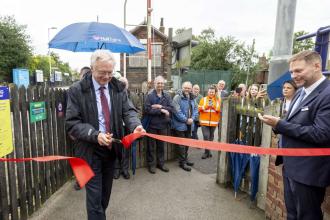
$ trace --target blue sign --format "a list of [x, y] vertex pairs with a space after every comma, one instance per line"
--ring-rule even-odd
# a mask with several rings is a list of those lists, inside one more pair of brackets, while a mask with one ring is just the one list
[[29, 77], [29, 71], [26, 69], [13, 69], [13, 81], [19, 88], [22, 84], [26, 88], [28, 87], [30, 82]]
[[4, 100], [9, 99], [9, 88], [5, 86], [0, 86], [0, 100]]

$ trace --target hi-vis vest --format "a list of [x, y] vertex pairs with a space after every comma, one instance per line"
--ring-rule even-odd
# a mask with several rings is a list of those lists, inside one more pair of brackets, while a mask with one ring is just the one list
[[[221, 113], [220, 107], [221, 105], [221, 99], [215, 96], [212, 98], [211, 98], [208, 96], [206, 96], [201, 99], [198, 107], [200, 115], [199, 116], [199, 121], [201, 126], [217, 126], [219, 122]], [[212, 101], [212, 106], [209, 106], [210, 101]]]

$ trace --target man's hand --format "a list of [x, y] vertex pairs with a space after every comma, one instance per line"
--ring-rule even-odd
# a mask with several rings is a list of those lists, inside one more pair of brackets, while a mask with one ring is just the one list
[[137, 126], [134, 130], [133, 133], [139, 133], [140, 132], [145, 133], [146, 132], [144, 128], [143, 129], [142, 125]]
[[154, 104], [150, 106], [154, 109], [161, 109], [162, 107], [162, 105], [158, 104]]
[[186, 124], [191, 125], [193, 123], [193, 119], [191, 118], [187, 119], [187, 120]]
[[103, 133], [99, 133], [97, 138], [99, 145], [104, 146], [110, 147], [111, 149], [112, 138], [113, 134], [107, 133], [108, 134]]
[[161, 112], [165, 114], [167, 116], [165, 117], [169, 117], [170, 114], [168, 110], [165, 109], [161, 109]]
[[280, 117], [277, 117], [269, 115], [264, 115], [262, 116], [259, 112], [258, 114], [258, 118], [263, 122], [268, 125], [269, 125], [274, 128], [275, 128], [280, 119]]

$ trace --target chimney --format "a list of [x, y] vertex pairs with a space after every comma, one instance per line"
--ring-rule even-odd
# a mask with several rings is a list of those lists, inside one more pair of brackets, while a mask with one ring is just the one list
[[159, 31], [164, 34], [165, 32], [165, 28], [163, 24], [164, 19], [162, 17], [160, 23]]

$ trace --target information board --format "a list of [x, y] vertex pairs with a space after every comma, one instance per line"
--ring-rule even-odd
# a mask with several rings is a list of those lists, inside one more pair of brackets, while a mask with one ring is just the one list
[[30, 105], [30, 122], [32, 123], [46, 119], [46, 115], [45, 102], [31, 102]]
[[12, 130], [11, 123], [10, 104], [9, 95], [9, 91], [8, 87], [0, 86], [0, 122], [1, 120], [0, 127], [0, 157], [2, 157], [12, 152], [13, 151]]

